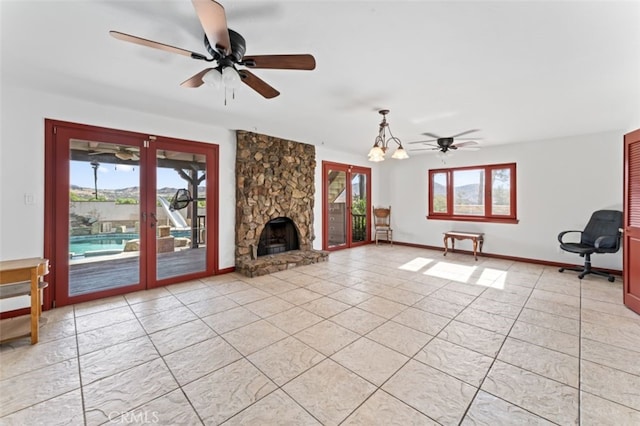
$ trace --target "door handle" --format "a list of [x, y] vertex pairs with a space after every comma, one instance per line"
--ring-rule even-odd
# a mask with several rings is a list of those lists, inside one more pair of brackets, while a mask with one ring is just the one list
[[154, 213], [151, 213], [149, 214], [152, 220], [150, 222], [150, 227], [154, 228], [157, 221], [157, 219]]

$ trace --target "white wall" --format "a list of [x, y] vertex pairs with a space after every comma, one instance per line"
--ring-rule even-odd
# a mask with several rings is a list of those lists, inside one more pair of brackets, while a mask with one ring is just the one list
[[[220, 156], [220, 246], [219, 265], [221, 269], [234, 266], [235, 182], [235, 132], [226, 129], [151, 115], [137, 111], [116, 108], [3, 85], [1, 118], [0, 169], [0, 260], [42, 256], [44, 240], [44, 118], [67, 121], [151, 134], [218, 144]], [[33, 194], [35, 204], [25, 205], [24, 194]]]
[[[581, 264], [583, 259], [576, 255], [561, 252], [556, 237], [561, 230], [582, 230], [593, 211], [600, 209], [623, 210], [623, 131], [619, 131], [483, 148], [479, 151], [456, 152], [444, 166], [435, 154], [416, 155], [408, 160], [384, 162], [380, 172], [382, 182], [387, 184], [381, 190], [382, 204], [392, 204], [392, 220], [395, 241], [442, 247], [443, 243], [442, 233], [451, 230], [485, 232], [484, 251], [488, 253], [557, 262]], [[481, 223], [434, 220], [427, 220], [428, 204], [428, 169], [433, 168], [456, 167], [514, 162], [517, 166], [517, 202], [518, 224]], [[621, 251], [616, 254], [593, 255], [592, 265], [622, 270]], [[470, 242], [460, 242], [458, 247], [470, 249]]]
[[[315, 248], [322, 248], [322, 160], [372, 167], [372, 203], [393, 205], [394, 240], [433, 246], [442, 246], [442, 232], [453, 229], [486, 232], [484, 251], [491, 253], [535, 259], [579, 264], [578, 256], [560, 253], [555, 236], [562, 230], [583, 228], [592, 211], [604, 208], [622, 210], [622, 131], [495, 147], [486, 147], [477, 152], [456, 153], [447, 163], [451, 167], [484, 164], [517, 162], [519, 224], [471, 223], [427, 220], [427, 169], [443, 167], [436, 156], [423, 155], [402, 161], [388, 160], [379, 164], [367, 162], [365, 155], [350, 155], [317, 146], [316, 197], [314, 210]], [[42, 256], [44, 236], [44, 119], [48, 118], [218, 144], [220, 148], [220, 244], [219, 267], [226, 268], [234, 265], [235, 188], [235, 134], [231, 130], [147, 114], [3, 85], [0, 121], [0, 260]], [[621, 253], [614, 255], [594, 256], [593, 265], [621, 270]], [[33, 194], [34, 204], [25, 204], [25, 194]], [[0, 310], [14, 309], [2, 303]]]
[[[0, 170], [0, 260], [42, 256], [44, 239], [44, 119], [48, 118], [125, 130], [214, 143], [220, 145], [220, 269], [234, 266], [235, 186], [235, 132], [215, 126], [209, 126], [151, 115], [142, 112], [116, 108], [24, 89], [3, 86], [1, 119]], [[373, 202], [378, 203], [377, 187], [379, 182], [376, 164], [368, 162], [364, 156], [345, 154], [318, 146], [316, 155], [316, 198], [314, 212], [315, 248], [320, 249], [322, 244], [322, 161], [339, 162], [372, 168]], [[34, 204], [26, 205], [24, 199], [25, 194], [33, 194]]]

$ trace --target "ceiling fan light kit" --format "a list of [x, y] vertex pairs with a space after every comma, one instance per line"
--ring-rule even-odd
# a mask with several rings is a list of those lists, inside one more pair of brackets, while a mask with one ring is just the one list
[[229, 88], [234, 89], [238, 88], [240, 84], [241, 78], [237, 71], [232, 67], [227, 67], [222, 69], [222, 81], [225, 86]]
[[236, 90], [242, 82], [267, 99], [274, 98], [280, 94], [276, 89], [246, 69], [237, 70], [237, 66], [258, 69], [314, 70], [316, 65], [314, 56], [307, 54], [271, 55], [261, 55], [245, 56], [246, 48], [245, 39], [238, 33], [228, 28], [225, 11], [222, 5], [213, 0], [191, 0], [204, 31], [204, 47], [211, 57], [195, 52], [116, 31], [109, 32], [116, 39], [189, 57], [193, 59], [217, 63], [216, 67], [203, 70], [181, 83], [181, 87], [195, 88], [205, 84], [220, 88]]
[[203, 75], [202, 79], [204, 82], [206, 84], [217, 89], [221, 88], [223, 84], [222, 74], [217, 68], [213, 68]]
[[[403, 147], [401, 140], [393, 135], [386, 119], [386, 116], [390, 111], [385, 109], [379, 111], [383, 118], [379, 126], [379, 132], [375, 139], [374, 144], [368, 154], [369, 161], [376, 162], [384, 161], [386, 153], [389, 147], [389, 142], [394, 141], [398, 146], [391, 157], [394, 159], [405, 159], [410, 157]], [[390, 136], [387, 139], [387, 130]]]

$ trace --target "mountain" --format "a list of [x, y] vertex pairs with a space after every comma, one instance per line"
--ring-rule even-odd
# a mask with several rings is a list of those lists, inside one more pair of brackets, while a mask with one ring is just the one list
[[[464, 204], [474, 204], [477, 202], [479, 191], [479, 184], [469, 184], [455, 187], [456, 198], [458, 202], [461, 201], [468, 201]], [[443, 185], [438, 183], [434, 183], [433, 188], [433, 196], [446, 196], [446, 187]]]
[[[107, 189], [98, 188], [98, 200], [103, 201], [115, 201], [119, 199], [130, 199], [139, 200], [140, 196], [140, 192], [139, 187], [127, 187], [129, 188]], [[72, 200], [77, 201], [91, 201], [96, 199], [94, 188], [81, 187], [76, 185], [70, 185], [70, 192]], [[163, 187], [156, 190], [158, 195], [170, 200], [179, 188]], [[206, 188], [202, 186], [198, 188], [199, 195], [205, 194]]]

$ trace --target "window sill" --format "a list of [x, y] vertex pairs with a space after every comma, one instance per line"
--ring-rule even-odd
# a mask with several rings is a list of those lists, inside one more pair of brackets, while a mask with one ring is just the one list
[[483, 217], [456, 216], [447, 216], [433, 215], [429, 215], [425, 217], [428, 220], [438, 220], [455, 221], [476, 222], [495, 223], [499, 223], [518, 224], [520, 220], [512, 218]]

